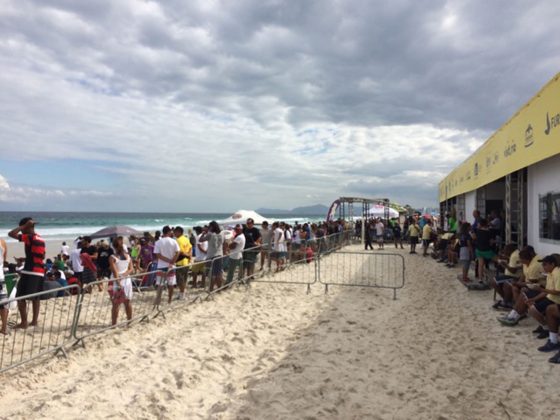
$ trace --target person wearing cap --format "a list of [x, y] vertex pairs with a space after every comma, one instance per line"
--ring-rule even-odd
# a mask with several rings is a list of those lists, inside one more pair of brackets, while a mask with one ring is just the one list
[[533, 290], [539, 293], [533, 300], [533, 304], [529, 308], [529, 313], [540, 325], [534, 332], [539, 333], [540, 338], [548, 337], [546, 344], [538, 348], [539, 351], [548, 352], [556, 350], [560, 350], [560, 345], [558, 341], [558, 326], [553, 324], [548, 331], [543, 328], [547, 323], [548, 306], [557, 306], [560, 302], [560, 270], [557, 259], [554, 255], [549, 255], [540, 260], [544, 271], [547, 275], [545, 288], [538, 285], [534, 286]]
[[[35, 232], [35, 223], [31, 217], [25, 217], [19, 222], [19, 226], [11, 230], [7, 235], [25, 244], [25, 261], [23, 269], [20, 272], [20, 280], [18, 281], [16, 297], [31, 295], [42, 291], [45, 269], [44, 261], [45, 259], [45, 242], [42, 237]], [[32, 309], [33, 313], [31, 323], [28, 323], [26, 299], [22, 299], [18, 300], [18, 308], [20, 315], [20, 323], [14, 327], [24, 329], [30, 326], [36, 326], [38, 321], [40, 305], [40, 301], [38, 297], [32, 297]]]

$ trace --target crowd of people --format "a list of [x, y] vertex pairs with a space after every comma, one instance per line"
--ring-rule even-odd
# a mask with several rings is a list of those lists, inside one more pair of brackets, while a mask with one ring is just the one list
[[440, 231], [434, 243], [434, 251], [431, 255], [439, 262], [451, 267], [461, 264], [462, 272], [459, 279], [471, 290], [493, 289], [499, 299], [492, 304], [493, 309], [507, 312], [497, 317], [498, 322], [507, 326], [515, 326], [523, 319], [529, 316], [535, 319], [539, 325], [533, 332], [539, 339], [547, 339], [546, 343], [537, 348], [542, 352], [558, 352], [548, 360], [552, 363], [560, 363], [560, 346], [558, 338], [558, 330], [560, 318], [560, 254], [539, 256], [533, 246], [526, 244], [503, 243], [504, 227], [503, 218], [496, 212], [491, 212], [488, 218], [483, 218], [478, 210], [474, 210], [472, 224], [466, 221], [458, 222], [452, 214], [446, 214], [445, 229]]
[[[263, 223], [259, 229], [251, 218], [243, 225], [239, 224], [225, 229], [213, 220], [206, 226], [196, 226], [185, 233], [183, 228], [165, 226], [153, 235], [146, 231], [142, 237], [129, 237], [127, 245], [123, 237], [112, 238], [110, 242], [102, 240], [94, 244], [88, 236], [77, 238], [71, 247], [64, 242], [58, 255], [45, 260], [45, 242], [35, 230], [35, 221], [25, 217], [8, 235], [23, 243], [26, 257], [8, 265], [6, 242], [0, 239], [0, 260], [5, 262], [0, 274], [0, 333], [7, 334], [8, 305], [4, 271], [19, 273], [16, 296], [31, 296], [17, 301], [20, 320], [14, 329], [37, 325], [40, 305], [39, 292], [56, 289], [71, 284], [78, 284], [82, 293], [107, 290], [112, 303], [112, 323], [117, 324], [120, 306], [124, 306], [127, 318], [132, 319], [132, 299], [135, 286], [156, 287], [155, 305], [159, 305], [163, 291], [167, 289], [167, 300], [171, 303], [177, 287], [177, 299], [184, 299], [187, 287], [204, 289], [209, 279], [208, 291], [220, 290], [242, 280], [249, 281], [257, 271], [269, 270], [282, 271], [288, 262], [311, 262], [315, 253], [327, 251], [328, 239], [336, 241], [352, 228], [356, 238], [362, 235], [362, 221], [352, 225], [341, 220], [327, 223], [297, 223], [293, 226], [283, 222]], [[560, 254], [540, 257], [531, 245], [502, 244], [504, 223], [495, 212], [487, 220], [475, 209], [472, 224], [466, 221], [458, 222], [452, 214], [445, 215], [442, 228], [437, 229], [432, 219], [416, 214], [401, 221], [396, 218], [388, 220], [375, 219], [365, 220], [365, 250], [372, 249], [374, 239], [379, 249], [384, 249], [386, 240], [391, 240], [396, 248], [404, 249], [403, 242], [408, 241], [411, 254], [415, 254], [417, 244], [421, 243], [423, 256], [430, 256], [449, 267], [461, 266], [460, 280], [470, 289], [493, 289], [500, 298], [491, 307], [508, 312], [496, 318], [504, 325], [515, 326], [524, 318], [530, 316], [539, 324], [533, 333], [548, 341], [537, 349], [543, 352], [558, 351], [549, 361], [560, 364], [560, 343], [558, 337], [560, 314]], [[31, 300], [32, 314], [28, 317], [26, 300]]]
[[[206, 226], [197, 226], [185, 232], [181, 226], [165, 226], [153, 235], [145, 231], [142, 237], [131, 236], [126, 240], [121, 236], [93, 243], [92, 238], [85, 236], [78, 238], [70, 245], [63, 241], [59, 254], [45, 260], [45, 241], [35, 230], [35, 222], [30, 218], [23, 218], [15, 229], [9, 232], [9, 236], [23, 243], [25, 247], [25, 258], [16, 259], [16, 264], [9, 264], [7, 258], [7, 248], [4, 241], [0, 241], [0, 261], [5, 262], [0, 278], [0, 297], [1, 333], [7, 334], [8, 304], [7, 288], [4, 279], [4, 271], [20, 274], [15, 297], [31, 296], [17, 301], [20, 321], [14, 328], [24, 328], [37, 325], [41, 299], [64, 295], [65, 291], [37, 294], [74, 284], [79, 285], [82, 293], [102, 292], [106, 288], [112, 303], [112, 324], [117, 324], [120, 309], [123, 305], [127, 318], [132, 319], [132, 299], [135, 287], [153, 287], [157, 289], [154, 305], [160, 305], [163, 292], [167, 289], [167, 298], [170, 303], [174, 297], [184, 300], [187, 287], [206, 288], [206, 283], [209, 278], [209, 291], [219, 290], [243, 279], [248, 281], [255, 276], [256, 267], [260, 265], [258, 271], [273, 269], [277, 272], [284, 270], [288, 262], [310, 262], [316, 252], [325, 252], [328, 236], [342, 232], [349, 227], [342, 221], [319, 223], [296, 223], [292, 226], [283, 222], [263, 223], [259, 229], [250, 217], [245, 223], [223, 228], [214, 220]], [[26, 299], [32, 302], [32, 317], [28, 319]]]
[[[397, 249], [404, 249], [403, 241], [408, 241], [410, 245], [410, 254], [416, 254], [416, 246], [421, 243], [424, 257], [428, 255], [428, 248], [437, 236], [437, 231], [434, 227], [434, 221], [431, 216], [426, 215], [422, 216], [418, 212], [413, 215], [405, 218], [402, 222], [396, 217], [392, 218], [385, 222], [382, 218], [373, 218], [365, 220], [364, 237], [365, 250], [374, 250], [373, 243], [375, 240], [379, 250], [385, 249], [385, 240], [392, 241]], [[361, 237], [362, 233], [362, 221], [358, 220], [355, 224], [355, 237]]]

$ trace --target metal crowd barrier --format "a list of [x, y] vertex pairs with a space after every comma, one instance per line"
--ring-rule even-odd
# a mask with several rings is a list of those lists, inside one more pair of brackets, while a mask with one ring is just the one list
[[404, 257], [399, 254], [338, 251], [331, 254], [318, 260], [318, 281], [325, 286], [325, 293], [327, 293], [329, 285], [361, 287], [384, 288], [393, 289], [393, 298], [396, 299], [397, 289], [403, 288], [405, 283], [405, 268]]
[[3, 300], [0, 304], [10, 305], [13, 301], [19, 305], [21, 301], [26, 303], [28, 325], [33, 322], [32, 300], [39, 301], [39, 314], [36, 326], [29, 325], [26, 329], [12, 328], [21, 322], [20, 314], [18, 309], [10, 310], [8, 318], [9, 335], [0, 334], [0, 372], [7, 370], [33, 360], [50, 353], [57, 353], [61, 352], [66, 355], [65, 346], [73, 342], [72, 334], [75, 315], [79, 297], [79, 286], [73, 285], [49, 290], [25, 296]]
[[[188, 266], [176, 267], [166, 273], [157, 270], [130, 276], [133, 286], [131, 303], [132, 313], [128, 318], [123, 303], [119, 303], [119, 313], [116, 320], [112, 319], [113, 304], [109, 294], [109, 285], [114, 281], [109, 279], [94, 282], [82, 287], [74, 285], [15, 299], [16, 301], [47, 297], [61, 293], [62, 297], [41, 300], [41, 311], [38, 325], [24, 330], [13, 330], [9, 336], [0, 336], [0, 373], [49, 353], [65, 352], [65, 346], [83, 344], [86, 338], [119, 327], [146, 320], [172, 310], [179, 309], [204, 297], [208, 298], [225, 289], [237, 285], [248, 285], [253, 282], [306, 285], [308, 293], [312, 284], [319, 282], [324, 285], [327, 293], [329, 285], [392, 288], [396, 300], [396, 290], [404, 286], [404, 258], [398, 254], [389, 254], [339, 251], [353, 242], [353, 231], [346, 231], [289, 246], [285, 263], [279, 266], [267, 256], [262, 270], [260, 270], [260, 246], [248, 250], [256, 253], [255, 272], [248, 276], [243, 266], [236, 265], [230, 283], [226, 283], [228, 273], [233, 263], [229, 254], [209, 261], [192, 263]], [[166, 278], [183, 270], [189, 273], [195, 264], [203, 263], [206, 274], [205, 287], [199, 288], [187, 285], [185, 298], [168, 300]], [[216, 264], [222, 264], [222, 286], [211, 289], [211, 273]], [[18, 311], [11, 311], [9, 321], [11, 327], [19, 322]], [[159, 288], [153, 282], [160, 275], [164, 281]], [[312, 257], [305, 252], [308, 246], [314, 251]], [[179, 289], [175, 286], [174, 295], [178, 297]], [[30, 304], [27, 312], [31, 314]]]
[[307, 286], [307, 293], [310, 293], [311, 285], [315, 283], [317, 279], [317, 264], [318, 254], [310, 259], [305, 258], [294, 260], [296, 259], [289, 260], [286, 264], [278, 267], [274, 261], [269, 268], [260, 272], [260, 275], [251, 280], [251, 282], [264, 283], [291, 284], [301, 284]]
[[[146, 320], [155, 310], [154, 304], [155, 292], [154, 288], [141, 288], [132, 284], [132, 299], [130, 299], [130, 305], [132, 309], [132, 317], [128, 318], [126, 312], [126, 307], [124, 303], [117, 304], [118, 312], [118, 316], [114, 324], [112, 318], [113, 304], [108, 290], [115, 280], [111, 279], [104, 279], [84, 285], [81, 291], [75, 319], [74, 327], [72, 333], [75, 340], [74, 345], [79, 344], [84, 345], [84, 339], [93, 335], [98, 334], [113, 328], [127, 325], [135, 321], [139, 321]], [[129, 277], [132, 282], [143, 278], [146, 273]]]

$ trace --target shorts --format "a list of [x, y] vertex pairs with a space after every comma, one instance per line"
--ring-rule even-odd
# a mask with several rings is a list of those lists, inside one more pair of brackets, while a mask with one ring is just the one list
[[85, 267], [83, 273], [82, 271], [81, 279], [80, 279], [82, 284], [88, 284], [93, 282], [97, 280], [97, 276], [95, 272]]
[[495, 280], [496, 284], [511, 283], [514, 278], [514, 277], [508, 275], [502, 274], [497, 274], [495, 278]]
[[534, 307], [543, 315], [547, 314], [546, 313], [546, 309], [549, 305], [554, 304], [556, 303], [552, 301], [545, 297], [545, 298], [538, 300], [534, 303]]
[[188, 277], [188, 273], [189, 271], [188, 266], [179, 266], [181, 267], [177, 267], [175, 272], [178, 284], [186, 284]]
[[19, 280], [17, 284], [17, 288], [16, 297], [25, 296], [41, 292], [43, 287], [44, 277], [38, 276], [22, 273]]
[[287, 252], [279, 251], [272, 251], [271, 254], [271, 258], [276, 260], [283, 259], [287, 257]]
[[535, 290], [529, 289], [525, 289], [525, 296], [530, 299], [535, 297], [540, 294], [540, 292]]
[[418, 244], [418, 236], [410, 236], [410, 243], [413, 244]]
[[470, 252], [468, 247], [460, 247], [459, 254], [459, 259], [462, 260], [469, 260], [470, 262]]
[[254, 265], [256, 262], [258, 257], [259, 251], [257, 250], [253, 250], [249, 251], [244, 251], [243, 254], [243, 263], [245, 267]]
[[422, 243], [423, 247], [428, 248], [430, 244], [431, 240], [427, 239], [428, 240], [424, 239], [423, 238]]
[[[8, 298], [7, 287], [4, 281], [5, 280], [0, 280], [0, 302]], [[7, 307], [7, 304], [0, 304], [0, 309]]]
[[482, 258], [486, 260], [490, 260], [496, 255], [494, 251], [492, 250], [480, 251], [482, 250], [476, 249], [475, 252], [476, 257], [478, 258]]
[[209, 271], [210, 271], [212, 277], [213, 276], [217, 276], [223, 273], [223, 257], [221, 256], [217, 257], [206, 263]]
[[177, 284], [177, 280], [176, 273], [174, 269], [170, 270], [167, 266], [163, 268], [157, 268], [156, 285], [159, 286], [174, 286]]
[[109, 278], [110, 278], [112, 273], [111, 272], [110, 268], [99, 268], [97, 272], [98, 278], [98, 279]]
[[191, 270], [193, 274], [203, 274], [205, 271], [206, 265], [204, 261], [197, 261], [191, 266]]

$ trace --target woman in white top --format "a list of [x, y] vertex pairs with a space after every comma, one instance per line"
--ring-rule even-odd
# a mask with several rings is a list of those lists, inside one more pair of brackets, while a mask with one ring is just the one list
[[111, 272], [111, 279], [114, 279], [109, 285], [109, 292], [112, 303], [112, 325], [116, 325], [119, 311], [120, 303], [124, 304], [128, 321], [132, 320], [132, 308], [131, 304], [132, 294], [132, 280], [129, 276], [133, 271], [132, 261], [129, 255], [125, 250], [122, 237], [114, 238], [113, 245], [115, 253], [109, 257]]
[[[0, 301], [8, 298], [7, 287], [5, 283], [4, 270], [4, 265], [7, 260], [7, 249], [6, 242], [2, 239], [0, 239]], [[6, 335], [7, 333], [8, 306], [8, 304], [0, 304], [0, 316], [1, 322], [0, 327], [0, 333]]]

